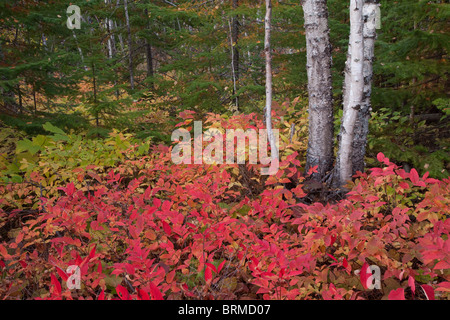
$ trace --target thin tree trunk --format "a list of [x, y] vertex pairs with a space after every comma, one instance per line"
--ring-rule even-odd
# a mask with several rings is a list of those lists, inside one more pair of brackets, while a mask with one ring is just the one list
[[309, 134], [306, 165], [306, 170], [317, 165], [317, 173], [313, 174], [313, 178], [320, 179], [330, 170], [333, 164], [333, 108], [332, 89], [331, 66], [332, 62], [331, 49], [331, 45], [329, 36], [327, 0], [305, 0], [302, 2], [304, 14], [306, 39], [307, 57], [308, 90], [309, 102]]
[[[146, 51], [147, 74], [147, 78], [148, 77], [152, 78], [150, 85], [150, 89], [154, 92], [154, 85], [153, 78], [154, 74], [153, 63], [152, 50], [151, 45], [148, 39], [146, 37], [145, 41]], [[148, 32], [150, 32], [150, 21], [147, 8], [146, 10], [145, 8], [145, 15], [147, 19], [148, 23], [147, 28]]]
[[[114, 31], [114, 24], [115, 26], [113, 19], [108, 19], [108, 31], [110, 34], [109, 40], [110, 42], [111, 52], [111, 56], [112, 58], [115, 57], [116, 53], [116, 43]], [[108, 4], [112, 3], [110, 1], [110, 0], [108, 0]]]
[[[238, 83], [240, 75], [239, 68], [240, 70], [239, 55], [238, 45], [239, 29], [239, 21], [237, 16], [233, 15], [230, 20], [229, 24], [230, 32], [231, 57], [233, 84], [233, 95], [237, 94], [238, 87]], [[239, 4], [239, 0], [232, 0], [232, 9], [234, 10], [238, 8]], [[239, 98], [237, 95], [234, 99], [236, 110], [239, 108]]]
[[36, 93], [34, 85], [33, 86], [33, 94], [34, 110], [35, 115], [37, 112], [37, 104], [36, 97]]
[[[118, 35], [120, 48], [122, 53], [124, 52], [125, 48], [123, 38], [121, 33], [119, 31]], [[114, 26], [116, 30], [120, 28], [117, 28], [120, 26], [120, 22], [114, 21]], [[120, 0], [117, 0], [116, 5], [116, 7], [119, 7], [120, 5]]]
[[[112, 42], [111, 38], [110, 19], [106, 18], [105, 19], [105, 27], [107, 31], [108, 37], [107, 41], [107, 45], [108, 55], [109, 59], [112, 59], [113, 55]], [[108, 1], [106, 0], [105, 1], [105, 5], [108, 5]]]
[[[125, 50], [125, 49], [123, 37], [121, 33], [118, 33], [119, 43], [122, 54]], [[118, 29], [118, 26], [120, 26], [120, 22], [119, 25], [116, 20], [114, 23], [115, 28]]]
[[93, 84], [93, 91], [94, 103], [96, 111], [95, 110], [96, 127], [100, 126], [99, 125], [99, 114], [97, 106], [97, 93], [96, 78], [95, 69], [95, 65], [93, 62], [92, 66]]
[[364, 82], [363, 97], [361, 107], [357, 117], [354, 131], [354, 135], [352, 147], [352, 174], [354, 175], [358, 171], [363, 172], [365, 167], [364, 157], [366, 152], [367, 138], [369, 130], [369, 123], [371, 108], [371, 98], [373, 71], [374, 47], [376, 36], [376, 19], [377, 9], [379, 5], [377, 0], [365, 0], [363, 8], [364, 25], [363, 29], [364, 43], [364, 51], [363, 72]]
[[272, 5], [271, 0], [265, 0], [266, 5], [265, 26], [265, 34], [264, 47], [266, 70], [266, 94], [265, 113], [266, 127], [269, 141], [271, 149], [271, 160], [278, 160], [278, 150], [272, 128], [271, 110], [272, 100], [272, 61], [270, 44], [271, 32], [271, 27]]
[[21, 115], [23, 112], [23, 108], [22, 95], [21, 90], [20, 83], [17, 84], [17, 88], [19, 103], [19, 111]]
[[340, 186], [344, 185], [352, 176], [352, 146], [354, 134], [355, 123], [362, 106], [364, 83], [363, 69], [364, 61], [363, 16], [363, 0], [350, 0], [350, 39], [349, 43], [350, 49], [350, 69], [351, 75], [350, 88], [346, 87], [346, 91], [348, 91], [348, 99], [347, 103], [344, 107], [340, 137], [336, 168], [337, 179]]
[[[235, 59], [233, 45], [232, 28], [231, 23], [229, 20], [228, 22], [230, 34], [230, 43], [231, 61], [232, 77], [233, 85], [233, 89], [232, 94], [235, 95], [237, 91], [237, 80], [235, 66]], [[234, 101], [235, 105], [235, 111], [238, 111], [238, 99], [236, 96]]]
[[124, 0], [125, 15], [127, 27], [128, 39], [129, 59], [129, 65], [130, 83], [131, 89], [134, 90], [134, 85], [133, 66], [133, 58], [132, 43], [132, 39], [130, 23], [129, 19], [128, 8], [127, 0]]
[[[235, 72], [236, 80], [239, 81], [240, 75], [240, 56], [238, 48], [239, 28], [239, 20], [237, 16], [233, 14], [232, 19], [232, 24], [231, 22], [232, 28], [231, 36], [232, 38], [233, 46], [232, 48], [234, 52], [234, 68]], [[234, 0], [232, 2], [232, 6], [233, 10], [237, 9], [239, 5], [239, 1], [238, 0]]]

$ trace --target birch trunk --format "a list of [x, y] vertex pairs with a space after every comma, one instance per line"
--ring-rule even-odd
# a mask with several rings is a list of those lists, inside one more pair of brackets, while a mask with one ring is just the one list
[[129, 65], [130, 83], [131, 89], [134, 90], [134, 85], [133, 66], [133, 62], [132, 39], [130, 23], [129, 18], [127, 0], [124, 0], [124, 4], [126, 23], [127, 27], [128, 39], [129, 59]]
[[302, 2], [304, 14], [306, 39], [307, 57], [307, 65], [309, 108], [309, 134], [307, 154], [306, 170], [314, 166], [318, 166], [318, 171], [312, 178], [322, 178], [331, 168], [333, 164], [333, 109], [332, 90], [331, 67], [332, 61], [331, 50], [331, 46], [329, 38], [328, 15], [327, 4], [327, 0], [305, 0]]
[[376, 19], [377, 9], [379, 5], [377, 0], [365, 0], [363, 8], [364, 25], [363, 29], [364, 45], [364, 53], [363, 70], [364, 82], [363, 97], [360, 111], [357, 116], [352, 147], [353, 151], [352, 156], [352, 174], [356, 174], [357, 170], [363, 172], [365, 167], [364, 159], [366, 150], [368, 131], [369, 133], [369, 123], [371, 108], [371, 96], [373, 72], [374, 47], [376, 36]]
[[[109, 18], [105, 18], [105, 26], [108, 33], [108, 38], [107, 42], [108, 50], [108, 55], [110, 59], [114, 58], [116, 51], [116, 44], [114, 32], [114, 24], [113, 19]], [[107, 9], [111, 9], [111, 1], [109, 0], [105, 0], [105, 5], [109, 8]]]
[[271, 114], [272, 94], [272, 61], [270, 44], [271, 30], [271, 25], [272, 7], [271, 0], [265, 0], [266, 7], [265, 24], [265, 35], [264, 46], [266, 69], [266, 94], [265, 113], [266, 127], [269, 141], [271, 149], [271, 160], [278, 160], [278, 150], [272, 128]]
[[355, 124], [358, 114], [361, 109], [362, 105], [364, 85], [363, 69], [364, 61], [363, 16], [363, 0], [350, 0], [350, 37], [349, 46], [351, 46], [349, 50], [350, 54], [350, 81], [345, 85], [350, 85], [344, 90], [348, 91], [348, 97], [344, 106], [344, 111], [342, 121], [337, 162], [336, 168], [337, 178], [340, 186], [344, 185], [346, 181], [351, 179], [352, 175], [352, 145], [353, 141]]

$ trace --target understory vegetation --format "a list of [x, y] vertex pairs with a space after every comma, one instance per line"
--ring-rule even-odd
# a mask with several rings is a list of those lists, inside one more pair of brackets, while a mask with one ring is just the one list
[[[276, 126], [281, 128], [280, 169], [275, 176], [260, 176], [260, 165], [174, 165], [170, 153], [172, 147], [137, 140], [129, 135], [113, 131], [105, 140], [89, 140], [81, 135], [69, 134], [48, 123], [43, 126], [48, 134], [17, 141], [16, 165], [5, 170], [3, 176], [17, 181], [1, 185], [0, 238], [0, 297], [8, 299], [388, 299], [448, 299], [450, 290], [450, 229], [449, 208], [450, 180], [430, 178], [428, 173], [420, 175], [415, 168], [407, 172], [379, 152], [376, 166], [358, 176], [348, 187], [351, 191], [345, 199], [325, 202], [320, 187], [305, 193], [300, 156], [306, 147], [300, 129], [289, 142], [291, 124], [277, 119]], [[255, 114], [227, 117], [210, 113], [207, 127], [242, 128], [247, 124], [263, 129], [263, 123]], [[371, 265], [379, 266], [382, 278], [380, 289], [368, 289], [364, 271]], [[66, 272], [69, 265], [81, 266], [81, 289], [69, 290], [66, 284], [69, 276]], [[184, 112], [181, 126], [189, 129], [196, 113]], [[288, 188], [295, 179], [300, 184]]]

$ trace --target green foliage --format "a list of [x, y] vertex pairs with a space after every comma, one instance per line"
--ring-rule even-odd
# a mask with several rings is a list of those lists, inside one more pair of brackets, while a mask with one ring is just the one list
[[[114, 130], [104, 139], [95, 139], [89, 138], [84, 134], [69, 134], [48, 122], [43, 125], [48, 134], [44, 136], [40, 134], [29, 139], [25, 138], [16, 141], [15, 155], [9, 158], [2, 157], [0, 165], [2, 183], [32, 181], [45, 190], [46, 195], [54, 194], [59, 186], [65, 182], [77, 179], [78, 173], [90, 170], [102, 175], [108, 168], [113, 167], [126, 159], [130, 159], [147, 154], [150, 143], [150, 139], [140, 140], [134, 139], [131, 134], [124, 134]], [[35, 179], [37, 173], [41, 178]]]
[[374, 165], [374, 155], [381, 151], [398, 163], [403, 163], [411, 167], [417, 168], [422, 174], [429, 172], [431, 177], [441, 178], [449, 177], [449, 172], [450, 156], [448, 151], [450, 147], [450, 143], [449, 139], [435, 139], [439, 132], [438, 130], [422, 121], [416, 125], [411, 125], [409, 116], [403, 116], [400, 111], [393, 111], [383, 107], [379, 111], [372, 113], [372, 118], [370, 124], [370, 130], [371, 134], [368, 140], [368, 151], [367, 156], [369, 165]]

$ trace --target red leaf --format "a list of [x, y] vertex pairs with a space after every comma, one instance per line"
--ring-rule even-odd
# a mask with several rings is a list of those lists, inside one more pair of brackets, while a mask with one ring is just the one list
[[218, 272], [219, 274], [222, 269], [226, 261], [227, 260], [223, 260], [219, 265], [217, 270], [217, 274]]
[[17, 243], [15, 244], [18, 244], [23, 240], [24, 234], [23, 232], [19, 232], [19, 233], [16, 238], [15, 242]]
[[419, 182], [419, 176], [417, 170], [413, 168], [412, 170], [411, 168], [410, 175], [410, 179], [413, 183], [414, 184], [420, 183]]
[[414, 296], [415, 293], [415, 281], [413, 277], [411, 276], [409, 276], [408, 280], [408, 284], [410, 287]]
[[434, 290], [431, 286], [427, 285], [421, 285], [422, 288], [426, 295], [429, 301], [430, 300], [435, 300], [434, 291]]
[[162, 224], [164, 232], [169, 236], [170, 236], [172, 231], [170, 226], [167, 222], [163, 221], [162, 220]]
[[366, 289], [368, 288], [367, 281], [371, 275], [372, 274], [370, 270], [369, 266], [367, 262], [365, 262], [362, 267], [360, 271], [360, 281], [364, 289]]
[[212, 272], [211, 268], [209, 268], [207, 267], [204, 272], [205, 276], [205, 279], [206, 283], [210, 283], [212, 279]]
[[162, 294], [156, 285], [151, 282], [150, 283], [150, 293], [153, 301], [154, 300], [163, 300], [163, 296]]
[[333, 245], [336, 240], [337, 236], [336, 238], [336, 235], [332, 235], [331, 238], [329, 246], [330, 247]]
[[405, 300], [404, 291], [404, 289], [403, 288], [399, 288], [395, 290], [392, 290], [389, 294], [388, 299], [391, 300]]
[[384, 154], [380, 152], [380, 153], [377, 154], [377, 159], [379, 162], [383, 162], [385, 158]]
[[439, 287], [435, 290], [438, 291], [450, 292], [450, 282], [441, 282], [440, 284], [439, 282]]
[[57, 272], [64, 281], [67, 281], [68, 280], [68, 276], [63, 270], [58, 267], [56, 267]]
[[306, 174], [311, 175], [313, 173], [317, 173], [318, 165], [316, 166], [311, 167], [308, 169], [308, 173]]
[[98, 300], [105, 300], [105, 294], [103, 289], [102, 291], [99, 295], [97, 299]]
[[142, 289], [138, 289], [138, 295], [141, 301], [142, 300], [150, 300], [150, 298], [148, 294]]
[[205, 263], [207, 267], [207, 268], [211, 268], [215, 273], [217, 273], [217, 269], [216, 268], [213, 264], [209, 263]]
[[333, 256], [332, 255], [327, 253], [328, 256], [336, 262], [337, 262], [337, 259]]
[[167, 274], [166, 277], [166, 282], [169, 284], [171, 284], [174, 278], [175, 274], [175, 270], [173, 270]]
[[127, 290], [127, 289], [120, 285], [117, 285], [116, 290], [116, 291], [119, 296], [121, 300], [129, 300], [129, 294]]
[[73, 182], [72, 182], [68, 184], [66, 188], [63, 188], [63, 189], [66, 193], [68, 196], [72, 196], [75, 190], [75, 187]]
[[52, 272], [51, 277], [51, 283], [54, 287], [54, 293], [58, 294], [56, 295], [61, 295], [61, 285], [59, 281], [58, 281], [56, 277]]
[[342, 264], [344, 268], [345, 270], [346, 268], [346, 270], [350, 275], [351, 268], [348, 263], [347, 259], [345, 258], [344, 257]]
[[93, 249], [90, 251], [88, 260], [92, 259], [95, 255], [96, 247], [96, 245], [94, 245]]

